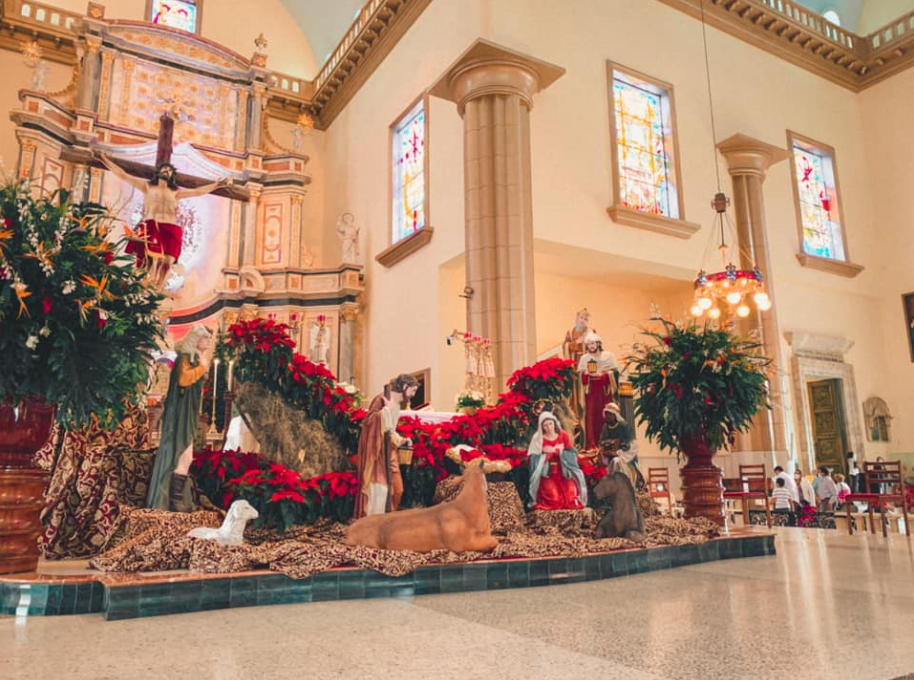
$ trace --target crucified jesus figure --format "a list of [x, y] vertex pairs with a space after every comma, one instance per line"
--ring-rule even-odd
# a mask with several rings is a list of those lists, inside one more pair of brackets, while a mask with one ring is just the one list
[[175, 167], [169, 163], [161, 163], [156, 166], [150, 182], [128, 174], [105, 154], [99, 154], [100, 160], [113, 174], [142, 193], [144, 198], [144, 210], [143, 221], [134, 237], [130, 237], [126, 252], [135, 254], [138, 267], [147, 269], [154, 285], [160, 290], [164, 287], [171, 268], [180, 256], [183, 238], [182, 228], [177, 224], [176, 212], [178, 201], [208, 194], [229, 183], [228, 178], [221, 178], [217, 182], [190, 189], [178, 188]]

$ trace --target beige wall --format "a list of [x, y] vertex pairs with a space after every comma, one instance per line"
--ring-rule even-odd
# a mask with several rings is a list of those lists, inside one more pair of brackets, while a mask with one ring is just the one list
[[914, 11], [914, 0], [866, 0], [861, 11], [856, 32], [860, 35], [867, 35], [881, 28], [906, 13]]
[[[244, 0], [204, 0], [202, 10], [202, 36], [237, 52], [249, 59], [255, 50], [254, 41], [261, 32], [268, 40], [269, 68], [303, 78], [313, 78], [320, 68], [304, 34], [279, 0], [258, 0], [254, 4]], [[146, 0], [104, 0], [106, 19], [126, 19], [140, 21], [146, 21]], [[46, 0], [47, 4], [81, 14], [86, 12], [87, 0]], [[255, 5], [256, 15], [250, 16]]]
[[[914, 207], [911, 197], [911, 189], [914, 184], [914, 130], [911, 125], [911, 112], [914, 108], [914, 71], [908, 70], [863, 92], [860, 96], [861, 109], [867, 124], [862, 134], [871, 162], [872, 211], [882, 245], [882, 257], [876, 264], [882, 273], [882, 284], [879, 294], [882, 305], [882, 321], [873, 331], [884, 336], [883, 348], [886, 371], [874, 377], [873, 393], [886, 399], [894, 416], [891, 451], [914, 452], [914, 370], [907, 337], [908, 331], [902, 308], [901, 295], [914, 292]], [[872, 394], [860, 394], [864, 399]]]

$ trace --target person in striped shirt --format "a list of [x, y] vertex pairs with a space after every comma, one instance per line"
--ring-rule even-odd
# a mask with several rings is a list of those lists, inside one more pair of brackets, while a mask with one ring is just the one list
[[786, 487], [785, 480], [781, 477], [775, 478], [776, 486], [772, 493], [772, 498], [774, 502], [774, 513], [779, 514], [786, 514], [792, 519], [795, 504], [793, 494]]

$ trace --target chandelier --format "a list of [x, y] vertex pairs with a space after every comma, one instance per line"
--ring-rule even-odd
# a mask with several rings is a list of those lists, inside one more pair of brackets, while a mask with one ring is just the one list
[[[714, 145], [714, 163], [717, 179], [717, 192], [710, 204], [716, 213], [715, 220], [719, 229], [720, 240], [718, 248], [722, 261], [722, 270], [709, 273], [702, 266], [694, 281], [694, 302], [690, 311], [695, 318], [706, 316], [712, 320], [720, 319], [725, 309], [728, 313], [726, 318], [727, 324], [732, 324], [734, 316], [745, 319], [751, 312], [750, 301], [760, 311], [771, 310], [772, 302], [765, 288], [763, 275], [747, 251], [741, 249], [743, 260], [749, 263], [749, 267], [737, 267], [728, 257], [729, 246], [726, 241], [726, 231], [734, 232], [727, 211], [731, 200], [722, 192], [717, 154], [717, 145], [704, 10], [704, 0], [701, 0], [701, 19], [712, 137]], [[733, 243], [739, 243], [734, 236]]]

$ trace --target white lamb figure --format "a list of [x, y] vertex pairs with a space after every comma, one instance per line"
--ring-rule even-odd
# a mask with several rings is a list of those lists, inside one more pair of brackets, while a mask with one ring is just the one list
[[205, 527], [196, 528], [187, 533], [190, 537], [213, 540], [223, 546], [236, 546], [243, 545], [243, 533], [248, 520], [255, 519], [260, 515], [246, 500], [237, 500], [232, 503], [220, 528], [216, 529]]

